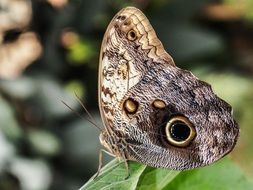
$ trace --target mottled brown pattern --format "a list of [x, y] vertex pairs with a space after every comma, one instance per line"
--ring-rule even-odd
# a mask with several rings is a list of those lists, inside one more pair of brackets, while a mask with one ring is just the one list
[[[141, 11], [133, 7], [127, 7], [116, 14], [109, 25], [103, 39], [100, 56], [99, 77], [99, 98], [100, 110], [105, 127], [104, 131], [100, 136], [101, 143], [113, 154], [118, 157], [143, 163], [154, 167], [184, 170], [207, 165], [221, 158], [231, 151], [235, 145], [239, 132], [238, 124], [233, 120], [231, 106], [214, 94], [210, 85], [197, 79], [191, 72], [176, 67], [171, 57], [164, 49], [162, 44], [157, 37], [154, 30], [145, 16]], [[196, 135], [186, 147], [178, 147], [174, 146], [167, 141], [164, 131], [166, 123], [175, 116], [183, 116], [189, 120], [193, 125], [196, 132]], [[130, 100], [136, 102], [138, 106], [137, 110], [131, 113], [127, 112], [123, 105], [126, 100]], [[153, 106], [155, 99], [165, 103], [161, 106]], [[130, 38], [128, 31], [134, 31], [135, 37], [132, 33]]]

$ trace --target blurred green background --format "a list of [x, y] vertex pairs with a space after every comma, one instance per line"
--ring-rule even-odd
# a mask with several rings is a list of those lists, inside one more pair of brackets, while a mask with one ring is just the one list
[[201, 79], [211, 83], [215, 92], [233, 106], [235, 117], [242, 129], [238, 143], [230, 156], [246, 175], [249, 180], [253, 180], [253, 9], [253, 2], [249, 0], [193, 0], [189, 1], [177, 0], [134, 0], [130, 1], [112, 0], [0, 0], [0, 170], [0, 190], [7, 190], [59, 190], [79, 189], [97, 170], [98, 160], [98, 154], [100, 147], [98, 138], [99, 132], [88, 122], [80, 118], [66, 107], [61, 101], [65, 102], [79, 112], [85, 114], [75, 97], [75, 92], [80, 96], [88, 109], [101, 126], [97, 100], [97, 76], [99, 51], [104, 32], [110, 20], [117, 11], [126, 6], [135, 6], [143, 10], [155, 29], [160, 39], [179, 67], [190, 70]]

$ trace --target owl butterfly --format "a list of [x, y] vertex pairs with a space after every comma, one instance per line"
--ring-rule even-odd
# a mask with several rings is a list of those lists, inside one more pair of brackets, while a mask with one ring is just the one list
[[207, 165], [218, 160], [230, 152], [235, 145], [239, 132], [238, 124], [233, 120], [231, 106], [214, 94], [210, 85], [196, 78], [191, 72], [178, 68], [169, 54], [165, 51], [163, 46], [145, 15], [139, 9], [132, 7], [127, 7], [118, 12], [109, 24], [103, 39], [100, 55], [99, 78], [99, 100], [100, 110], [105, 127], [100, 136], [101, 143], [110, 153], [119, 158], [136, 161], [153, 167], [180, 170], [185, 170]]

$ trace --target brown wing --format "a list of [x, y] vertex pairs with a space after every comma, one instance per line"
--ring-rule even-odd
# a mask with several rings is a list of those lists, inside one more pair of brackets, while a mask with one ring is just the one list
[[149, 63], [151, 62], [164, 63], [174, 65], [173, 59], [171, 57], [164, 49], [162, 44], [157, 37], [155, 32], [145, 15], [138, 9], [133, 7], [127, 7], [118, 12], [112, 20], [109, 25], [104, 36], [101, 48], [100, 54], [98, 91], [100, 111], [102, 116], [102, 119], [106, 126], [113, 122], [115, 109], [119, 109], [120, 102], [129, 89], [138, 83], [147, 70], [149, 70]]
[[[128, 7], [119, 12], [113, 19], [108, 27], [103, 40], [100, 57], [99, 76], [99, 98], [100, 110], [105, 126], [107, 130], [100, 136], [101, 142], [112, 153], [117, 156], [136, 161], [155, 167], [183, 170], [207, 165], [221, 158], [232, 150], [236, 142], [239, 132], [238, 126], [233, 119], [230, 106], [225, 102], [216, 96], [209, 85], [199, 80], [189, 72], [176, 67], [171, 57], [164, 49], [147, 19], [139, 9]], [[177, 127], [191, 130], [189, 136], [180, 130], [176, 132]]]

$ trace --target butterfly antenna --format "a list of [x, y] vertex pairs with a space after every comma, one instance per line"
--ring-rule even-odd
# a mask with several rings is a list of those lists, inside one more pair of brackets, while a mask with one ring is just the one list
[[89, 112], [83, 103], [81, 99], [76, 93], [75, 91], [75, 95], [78, 101], [81, 105], [82, 107], [85, 111], [89, 117], [93, 122], [94, 123], [96, 123], [97, 124], [95, 119], [94, 118]]
[[95, 123], [95, 122], [90, 120], [90, 119], [85, 117], [78, 112], [74, 109], [70, 107], [67, 103], [62, 100], [61, 101], [62, 103], [77, 115], [81, 118], [88, 121], [94, 126], [101, 131], [103, 130]]

